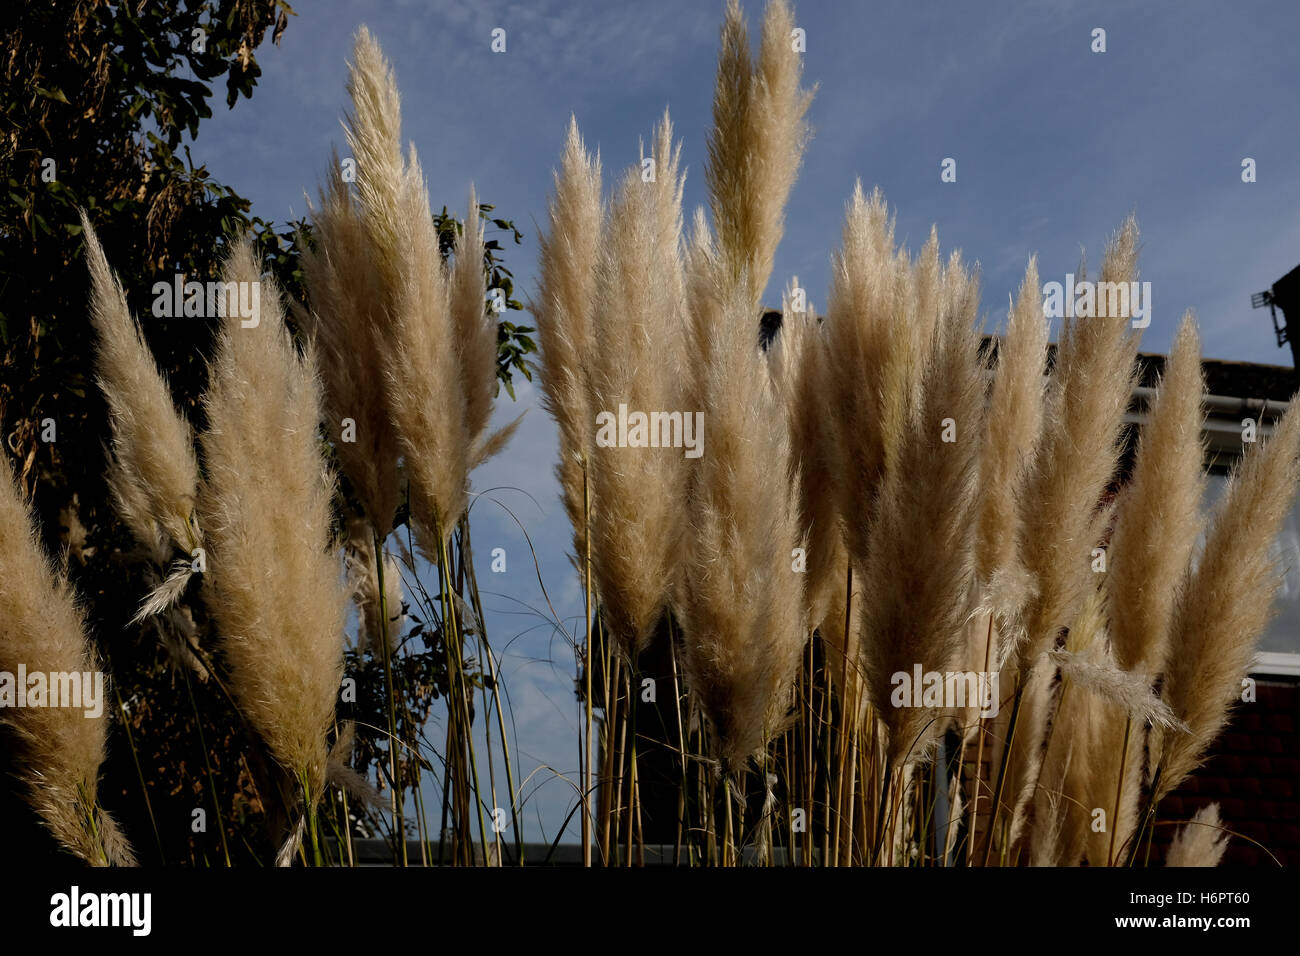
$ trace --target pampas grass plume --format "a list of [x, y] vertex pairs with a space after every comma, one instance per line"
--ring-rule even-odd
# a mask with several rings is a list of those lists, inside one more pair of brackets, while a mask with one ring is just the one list
[[[303, 274], [312, 306], [298, 315], [300, 325], [312, 336], [324, 386], [328, 433], [335, 442], [339, 463], [373, 529], [384, 535], [391, 527], [400, 497], [397, 437], [390, 421], [387, 398], [382, 386], [391, 339], [384, 289], [369, 231], [357, 200], [352, 196], [335, 155], [312, 218], [317, 241], [315, 249], [304, 249]], [[344, 419], [351, 419], [355, 433], [350, 441], [343, 440]]]
[[169, 390], [129, 311], [121, 284], [112, 272], [84, 209], [81, 218], [91, 282], [91, 319], [99, 337], [98, 378], [108, 404], [114, 454], [109, 480], [121, 513], [141, 544], [150, 550], [158, 563], [164, 563], [168, 555], [158, 535], [158, 528], [187, 553], [200, 542], [191, 521], [198, 481], [198, 469], [189, 425], [174, 406]]
[[1120, 499], [1114, 532], [1108, 549], [1109, 571], [1106, 576], [1116, 662], [1121, 669], [1152, 676], [1164, 661], [1174, 604], [1183, 573], [1200, 530], [1199, 506], [1205, 483], [1202, 473], [1203, 380], [1196, 326], [1190, 314], [1184, 318], [1168, 360], [1166, 372], [1150, 408], [1149, 419], [1140, 436], [1133, 475]]
[[[83, 708], [63, 706], [5, 707], [0, 714], [16, 740], [20, 780], [26, 799], [60, 845], [90, 865], [135, 865], [131, 848], [97, 798], [100, 767], [106, 757], [107, 714], [89, 718]], [[30, 674], [60, 672], [78, 675], [102, 669], [84, 629], [84, 619], [68, 585], [56, 575], [41, 551], [27, 507], [20, 493], [8, 460], [0, 464], [0, 670], [15, 676], [21, 664]]]
[[1218, 804], [1213, 803], [1199, 809], [1191, 820], [1178, 829], [1168, 852], [1166, 867], [1215, 867], [1219, 865], [1229, 841], [1229, 835], [1222, 828]]
[[709, 363], [694, 372], [704, 392], [709, 447], [691, 470], [688, 509], [690, 531], [684, 557], [684, 586], [680, 615], [685, 636], [683, 654], [686, 677], [714, 731], [716, 752], [726, 769], [741, 767], [784, 724], [790, 689], [806, 637], [800, 589], [791, 566], [791, 553], [802, 537], [797, 523], [798, 489], [790, 483], [789, 437], [782, 423], [784, 413], [757, 342], [747, 290], [737, 284], [714, 333]]
[[585, 501], [583, 473], [592, 454], [595, 410], [591, 409], [585, 362], [595, 349], [592, 340], [597, 289], [597, 267], [601, 253], [604, 212], [599, 156], [587, 154], [575, 119], [571, 116], [560, 170], [554, 174], [554, 193], [548, 205], [549, 229], [539, 239], [539, 290], [529, 307], [535, 317], [540, 345], [540, 366], [544, 405], [558, 424], [561, 452], [557, 472], [568, 517], [575, 530], [575, 553], [584, 554]]
[[[279, 291], [272, 280], [261, 279], [258, 325], [244, 328], [238, 317], [228, 318], [220, 332], [205, 400], [209, 427], [202, 437], [206, 476], [200, 493], [200, 508], [209, 541], [205, 597], [221, 639], [233, 691], [242, 711], [288, 774], [304, 788], [306, 801], [318, 801], [324, 789], [327, 758], [326, 736], [334, 722], [334, 706], [342, 676], [345, 591], [332, 545], [331, 519], [332, 478], [323, 459], [317, 431], [321, 418], [321, 398], [312, 354], [300, 358], [284, 324]], [[258, 282], [260, 269], [249, 240], [234, 247], [223, 270], [226, 282]]]
[[[685, 334], [685, 304], [680, 249], [682, 177], [679, 173], [680, 146], [673, 146], [671, 121], [666, 113], [654, 136], [655, 181], [642, 182], [639, 166], [628, 171], [613, 202], [605, 230], [606, 250], [598, 270], [599, 285], [592, 344], [600, 343], [585, 360], [589, 370], [588, 409], [615, 414], [620, 405], [644, 412], [681, 409]], [[605, 624], [631, 654], [644, 649], [673, 593], [683, 525], [681, 502], [686, 487], [684, 451], [669, 447], [643, 448], [593, 447], [589, 461], [593, 571]]]
[[814, 93], [799, 86], [803, 61], [791, 42], [794, 17], [785, 0], [770, 0], [766, 8], [757, 64], [751, 60], [747, 30], [738, 0], [729, 0], [721, 33], [722, 50], [719, 57], [713, 107], [714, 128], [708, 142], [707, 176], [713, 220], [728, 281], [743, 281], [750, 300], [756, 304], [766, 286], [783, 229], [785, 204], [801, 163], [810, 132], [804, 118]]
[[1172, 791], [1200, 762], [1202, 755], [1227, 720], [1230, 705], [1241, 694], [1241, 680], [1249, 670], [1257, 640], [1272, 615], [1273, 599], [1281, 579], [1271, 548], [1300, 484], [1300, 401], [1293, 397], [1287, 412], [1279, 420], [1270, 439], [1247, 450], [1211, 517], [1203, 552], [1194, 570], [1189, 569], [1173, 611], [1171, 637], [1166, 653], [1162, 696], [1187, 729], [1165, 732], [1157, 755], [1161, 774], [1158, 797]]

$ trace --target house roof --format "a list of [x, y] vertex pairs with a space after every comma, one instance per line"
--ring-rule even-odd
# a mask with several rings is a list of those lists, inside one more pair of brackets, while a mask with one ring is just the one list
[[[1202, 365], [1207, 394], [1217, 396], [1258, 401], [1265, 400], [1282, 405], [1288, 402], [1300, 386], [1300, 377], [1294, 367], [1222, 359], [1202, 358]], [[1137, 355], [1139, 370], [1138, 387], [1155, 388], [1163, 372], [1167, 356], [1160, 353], [1142, 352]], [[995, 336], [984, 336], [984, 343], [989, 344], [991, 339], [990, 361], [996, 356], [997, 340]], [[1048, 345], [1048, 369], [1054, 364], [1057, 345]]]
[[[1208, 394], [1228, 397], [1252, 399], [1281, 403], [1287, 403], [1300, 385], [1300, 378], [1293, 367], [1215, 359], [1203, 359], [1202, 364]], [[1154, 387], [1163, 371], [1166, 356], [1155, 353], [1140, 353], [1138, 359], [1141, 370], [1140, 386]]]
[[[1288, 366], [1209, 358], [1201, 360], [1208, 395], [1243, 399], [1249, 402], [1287, 403], [1300, 387], [1300, 377], [1295, 368]], [[1156, 387], [1167, 357], [1159, 353], [1142, 352], [1137, 355], [1139, 367], [1139, 386], [1146, 388]], [[764, 310], [760, 320], [760, 340], [765, 348], [778, 333], [782, 322], [781, 311]], [[983, 338], [991, 365], [996, 356], [999, 337], [986, 334]], [[1048, 346], [1048, 369], [1055, 361], [1056, 345]]]

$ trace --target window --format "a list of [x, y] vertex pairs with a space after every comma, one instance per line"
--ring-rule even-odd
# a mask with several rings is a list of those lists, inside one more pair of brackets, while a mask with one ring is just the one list
[[[1300, 503], [1294, 503], [1273, 546], [1274, 557], [1283, 576], [1275, 597], [1274, 616], [1257, 644], [1258, 661], [1253, 673], [1273, 675], [1300, 676]], [[1222, 495], [1227, 482], [1226, 474], [1217, 471], [1209, 475], [1202, 508], [1207, 517]], [[1197, 546], [1198, 550], [1204, 545], [1204, 531]]]

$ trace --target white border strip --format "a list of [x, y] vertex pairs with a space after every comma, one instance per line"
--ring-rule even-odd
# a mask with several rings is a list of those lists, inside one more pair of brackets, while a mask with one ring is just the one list
[[1300, 654], [1280, 652], [1257, 652], [1251, 674], [1300, 677]]

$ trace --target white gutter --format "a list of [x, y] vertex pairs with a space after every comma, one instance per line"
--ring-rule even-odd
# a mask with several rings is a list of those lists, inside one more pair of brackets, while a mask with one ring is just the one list
[[1256, 654], [1250, 673], [1257, 675], [1300, 677], [1300, 654], [1279, 652], [1261, 652]]
[[[1256, 418], [1260, 411], [1266, 410], [1276, 418], [1286, 411], [1290, 402], [1282, 401], [1207, 394], [1202, 396], [1202, 402], [1207, 408], [1227, 412], [1254, 412]], [[1133, 393], [1148, 400], [1156, 394], [1156, 390], [1148, 387], [1139, 386], [1134, 388]]]

